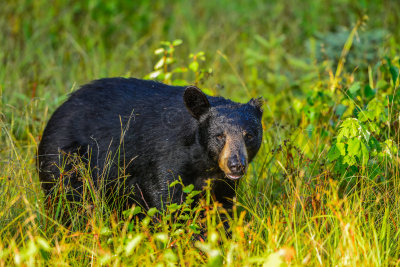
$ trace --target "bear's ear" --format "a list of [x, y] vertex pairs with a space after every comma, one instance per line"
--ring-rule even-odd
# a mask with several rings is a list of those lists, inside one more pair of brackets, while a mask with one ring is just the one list
[[209, 110], [210, 106], [209, 102], [205, 94], [198, 88], [194, 86], [188, 86], [185, 90], [183, 97], [184, 102], [188, 110], [195, 119], [199, 119], [201, 115], [205, 114], [208, 110]]
[[256, 109], [258, 117], [262, 117], [263, 111], [262, 107], [264, 103], [264, 99], [261, 97], [257, 98], [252, 98], [249, 102], [248, 104]]

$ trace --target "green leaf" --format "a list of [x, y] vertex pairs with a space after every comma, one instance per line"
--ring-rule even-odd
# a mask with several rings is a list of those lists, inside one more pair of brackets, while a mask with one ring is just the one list
[[367, 125], [371, 132], [376, 133], [378, 136], [380, 133], [380, 129], [377, 125], [376, 123], [370, 122], [372, 123], [368, 123]]
[[183, 214], [179, 216], [178, 219], [181, 220], [189, 220], [190, 218], [191, 217], [187, 214]]
[[167, 206], [169, 211], [172, 212], [176, 211], [177, 210], [182, 206], [177, 204], [178, 203], [174, 203], [172, 204]]
[[188, 82], [182, 79], [174, 79], [172, 83], [172, 85], [179, 86], [185, 86], [189, 83]]
[[328, 153], [327, 157], [329, 161], [333, 161], [339, 158], [341, 154], [340, 153], [339, 149], [337, 148], [336, 144], [332, 146]]
[[337, 147], [339, 151], [342, 156], [346, 155], [346, 153], [345, 144], [343, 143], [336, 143], [336, 147]]
[[126, 218], [130, 216], [134, 216], [140, 213], [141, 212], [141, 208], [140, 206], [136, 206], [132, 209], [134, 210], [130, 209], [123, 211], [123, 216]]
[[103, 227], [102, 229], [101, 227], [100, 235], [105, 236], [109, 236], [113, 233], [112, 232], [108, 227]]
[[372, 135], [368, 143], [369, 147], [373, 150], [376, 150], [377, 152], [381, 151], [381, 145], [379, 141], [373, 136]]
[[369, 102], [367, 106], [367, 110], [369, 111], [369, 117], [372, 121], [374, 119], [379, 120], [379, 119], [384, 112], [384, 108], [385, 108], [382, 102], [375, 98]]
[[163, 57], [155, 64], [154, 69], [157, 70], [163, 67], [165, 63], [166, 59], [167, 58]]
[[188, 198], [185, 200], [185, 204], [189, 205], [194, 202], [194, 200], [190, 198]]
[[368, 130], [366, 125], [361, 124], [360, 127], [361, 125], [361, 134], [364, 139], [366, 143], [368, 143], [371, 135], [369, 131]]
[[344, 163], [344, 159], [339, 159], [336, 163], [334, 167], [334, 169], [335, 171], [340, 173], [342, 174], [346, 172], [347, 164]]
[[376, 88], [381, 90], [385, 90], [389, 88], [391, 86], [384, 80], [378, 80], [376, 84]]
[[175, 48], [174, 46], [169, 46], [165, 48], [167, 49], [166, 50], [169, 55], [171, 55], [173, 52], [174, 54]]
[[177, 73], [183, 73], [188, 71], [188, 69], [184, 67], [178, 67], [180, 68], [175, 68], [170, 72]]
[[167, 81], [171, 79], [172, 75], [172, 73], [171, 72], [167, 72], [166, 74], [165, 72], [164, 80], [168, 80]]
[[349, 90], [352, 95], [354, 95], [359, 91], [361, 87], [360, 82], [357, 82], [353, 83], [351, 87], [350, 86]]
[[172, 44], [175, 46], [178, 46], [182, 44], [184, 42], [180, 39], [176, 39], [178, 40], [174, 40]]
[[153, 217], [156, 213], [160, 212], [156, 209], [158, 208], [152, 207], [154, 208], [150, 208], [147, 213], [149, 215], [147, 216]]
[[179, 183], [181, 181], [177, 180], [174, 180], [169, 186], [169, 187], [173, 187]]
[[168, 41], [161, 41], [160, 44], [164, 46], [169, 46], [172, 44]]
[[144, 77], [146, 79], [153, 79], [157, 78], [161, 73], [162, 75], [162, 70], [157, 70], [155, 71], [154, 71]]
[[366, 166], [368, 162], [369, 158], [369, 152], [366, 145], [365, 144], [361, 142], [361, 156], [359, 158], [361, 161], [363, 166]]
[[200, 51], [197, 55], [198, 60], [205, 61], [206, 57], [205, 59], [205, 53], [202, 51]]
[[369, 111], [365, 110], [361, 110], [358, 114], [357, 116], [358, 118], [361, 122], [365, 122], [369, 120], [370, 116], [370, 115]]
[[190, 195], [189, 193], [187, 197], [192, 198], [197, 195], [201, 193], [203, 191], [197, 190], [193, 190], [195, 191], [190, 192]]
[[141, 213], [142, 210], [140, 206], [135, 206], [135, 207], [132, 213], [133, 215], [137, 215], [137, 214]]
[[356, 159], [353, 157], [349, 155], [346, 155], [343, 159], [343, 163], [347, 163], [350, 166], [352, 166], [356, 164]]
[[134, 237], [134, 238], [127, 242], [126, 246], [125, 247], [125, 252], [126, 256], [130, 256], [135, 248], [137, 247], [143, 238], [143, 234], [138, 234], [138, 235]]
[[358, 128], [359, 130], [359, 125], [357, 124], [351, 124], [353, 125], [349, 128], [350, 136], [347, 137], [351, 138], [349, 137], [354, 137], [358, 136], [359, 131]]
[[194, 61], [190, 63], [189, 68], [190, 69], [194, 72], [197, 72], [198, 71], [199, 63], [196, 61]]
[[37, 243], [40, 247], [42, 249], [46, 251], [50, 251], [51, 249], [51, 247], [47, 241], [48, 240], [43, 239], [45, 238], [39, 237], [38, 237], [36, 241], [37, 241]]
[[187, 194], [191, 192], [192, 192], [193, 188], [194, 190], [194, 186], [195, 185], [191, 184], [187, 186], [186, 185], [183, 189], [183, 192]]
[[170, 57], [166, 58], [165, 64], [166, 63], [168, 65], [169, 65], [175, 62], [175, 59]]
[[347, 150], [349, 156], [359, 156], [361, 153], [361, 141], [357, 138], [353, 138], [348, 141], [348, 145]]
[[205, 94], [213, 96], [214, 95], [216, 94], [210, 89], [208, 88], [202, 88], [202, 90]]
[[341, 117], [343, 115], [347, 108], [348, 107], [342, 104], [339, 104], [336, 108], [335, 110], [335, 114], [339, 117]]
[[337, 140], [337, 142], [341, 142], [344, 136], [344, 130], [340, 129], [338, 133]]
[[160, 49], [156, 49], [154, 53], [155, 54], [157, 55], [163, 53], [165, 51], [164, 48], [158, 48]]
[[397, 79], [399, 76], [399, 70], [398, 68], [394, 66], [390, 66], [389, 68], [392, 78], [394, 86], [395, 84], [396, 86]]
[[360, 126], [359, 121], [355, 118], [348, 118], [341, 124], [338, 136], [338, 141], [343, 137], [350, 138], [357, 137], [359, 134], [359, 130]]
[[194, 223], [190, 224], [189, 228], [193, 230], [201, 229], [202, 228], [198, 225]]
[[[364, 94], [366, 98], [367, 96], [367, 99], [369, 99], [375, 96], [377, 91], [376, 89], [372, 89], [368, 84], [364, 87]], [[379, 82], [378, 80], [376, 87], [377, 86], [378, 89], [380, 87], [378, 87], [380, 83]]]
[[159, 232], [161, 233], [155, 233], [153, 237], [155, 237], [153, 238], [162, 242], [162, 243], [166, 243], [168, 242], [168, 238], [169, 238], [167, 233]]

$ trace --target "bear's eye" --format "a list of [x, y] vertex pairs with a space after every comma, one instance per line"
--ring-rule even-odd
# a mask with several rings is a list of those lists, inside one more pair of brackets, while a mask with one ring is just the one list
[[225, 139], [225, 135], [222, 133], [217, 135], [216, 134], [216, 139], [220, 141], [224, 140]]
[[246, 133], [245, 135], [245, 139], [248, 140], [252, 140], [254, 137], [254, 135], [250, 133]]

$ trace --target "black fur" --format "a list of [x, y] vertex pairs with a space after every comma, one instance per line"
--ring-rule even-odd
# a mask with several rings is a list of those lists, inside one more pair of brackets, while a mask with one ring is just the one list
[[162, 203], [182, 201], [182, 194], [177, 190], [169, 200], [170, 189], [168, 185], [180, 176], [185, 184], [194, 184], [197, 190], [202, 188], [206, 179], [214, 178], [213, 188], [216, 198], [228, 209], [231, 205], [229, 201], [234, 195], [237, 181], [228, 179], [218, 165], [218, 159], [225, 142], [214, 137], [222, 132], [238, 132], [245, 131], [252, 134], [252, 140], [238, 140], [246, 143], [248, 162], [253, 159], [260, 147], [262, 136], [261, 117], [262, 113], [260, 100], [252, 100], [246, 104], [239, 104], [223, 98], [207, 96], [195, 87], [175, 87], [156, 82], [136, 79], [109, 78], [95, 81], [82, 87], [71, 95], [68, 100], [55, 111], [44, 132], [38, 151], [39, 174], [45, 194], [51, 195], [60, 176], [70, 199], [81, 201], [82, 187], [81, 175], [74, 170], [72, 163], [67, 162], [62, 176], [59, 169], [67, 155], [77, 155], [92, 170], [91, 177], [94, 187], [99, 188], [102, 184], [109, 194], [117, 192], [121, 196], [128, 196], [121, 209], [128, 208], [134, 203], [138, 203], [145, 208], [152, 207], [162, 208]]

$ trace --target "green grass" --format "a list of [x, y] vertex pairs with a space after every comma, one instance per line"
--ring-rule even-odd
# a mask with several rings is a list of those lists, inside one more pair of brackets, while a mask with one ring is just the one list
[[[400, 124], [399, 120], [400, 98], [399, 88], [400, 6], [396, 1], [320, 1], [316, 0], [252, 1], [126, 1], [64, 1], [23, 0], [2, 2], [0, 10], [0, 141], [0, 266], [19, 265], [27, 266], [40, 265], [189, 265], [232, 266], [255, 265], [276, 266], [280, 264], [314, 266], [387, 266], [400, 265], [400, 182], [398, 149]], [[175, 61], [167, 70], [189, 66], [193, 60], [188, 55], [204, 51], [205, 61], [199, 60], [199, 70], [173, 74], [168, 83], [195, 82], [208, 93], [221, 95], [243, 103], [251, 97], [263, 96], [265, 100], [263, 121], [264, 131], [263, 145], [240, 186], [234, 216], [231, 220], [232, 236], [227, 237], [218, 218], [218, 205], [208, 197], [186, 217], [181, 211], [185, 207], [170, 207], [164, 212], [155, 212], [142, 221], [132, 220], [128, 213], [126, 220], [116, 220], [113, 212], [99, 198], [93, 206], [84, 206], [86, 220], [71, 231], [50, 218], [39, 183], [35, 164], [36, 150], [44, 128], [53, 111], [79, 86], [94, 79], [117, 76], [142, 78], [152, 72], [160, 56], [153, 54], [162, 41], [172, 41], [180, 38], [184, 42], [176, 47], [172, 57]], [[197, 225], [208, 229], [204, 239], [196, 239]], [[201, 77], [200, 69], [210, 69], [213, 75]], [[207, 217], [201, 220], [198, 215], [201, 209], [207, 210]], [[347, 126], [353, 120], [358, 127]], [[150, 223], [150, 217], [156, 218], [156, 223]]]

